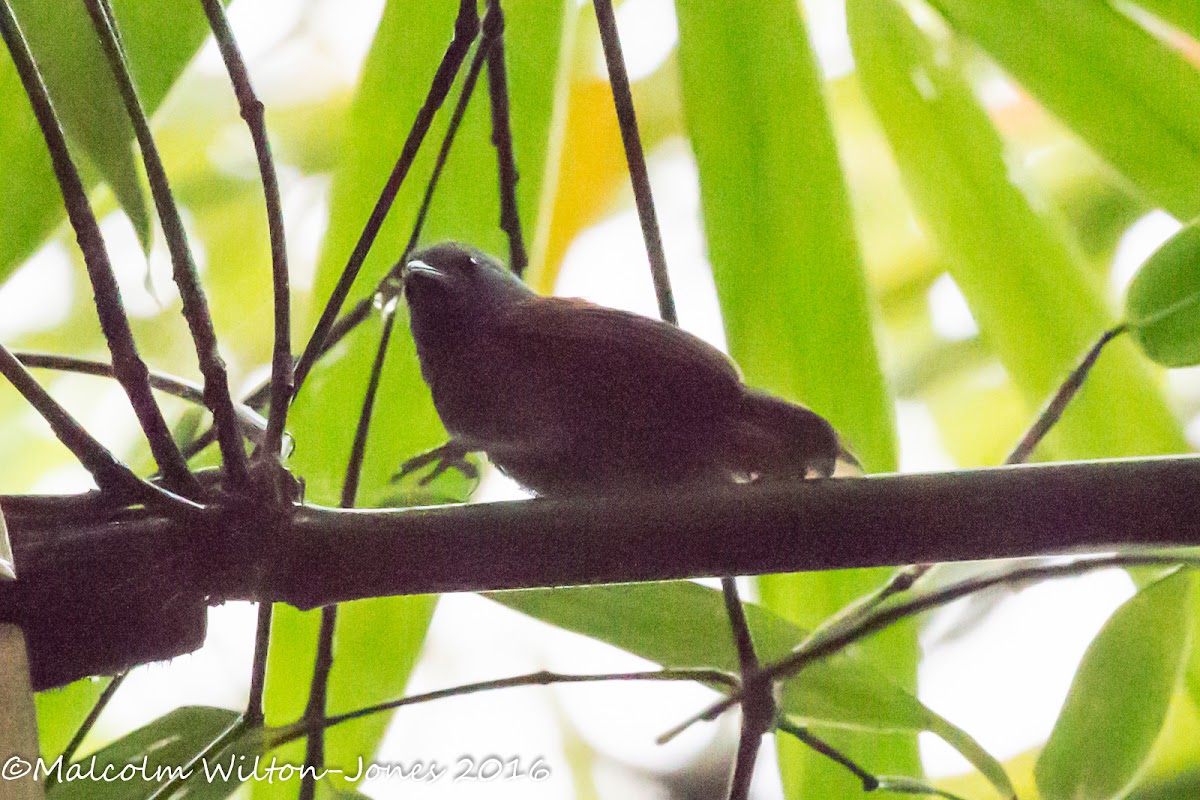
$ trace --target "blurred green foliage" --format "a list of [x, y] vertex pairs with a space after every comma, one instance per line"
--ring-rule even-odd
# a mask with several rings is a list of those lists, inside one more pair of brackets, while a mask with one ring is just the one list
[[1194, 222], [1184, 228], [1148, 258], [1130, 286], [1126, 301], [1126, 318], [1131, 334], [1148, 356], [1163, 365], [1174, 367], [1192, 366], [1200, 362], [1200, 343], [1196, 333], [1200, 319], [1200, 272], [1195, 268], [1200, 259], [1200, 227]]

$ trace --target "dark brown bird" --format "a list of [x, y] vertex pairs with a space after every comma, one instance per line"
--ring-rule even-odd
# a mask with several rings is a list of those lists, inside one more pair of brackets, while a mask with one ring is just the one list
[[697, 483], [799, 478], [831, 475], [839, 458], [855, 463], [829, 422], [811, 410], [744, 385], [734, 364], [715, 348], [679, 328], [651, 318], [572, 299], [539, 296], [494, 258], [461, 244], [445, 243], [415, 253], [403, 269], [403, 284], [422, 373], [451, 442], [404, 464], [398, 477], [438, 461], [427, 481], [450, 466], [473, 472], [463, 455], [481, 450], [504, 472], [527, 488], [541, 495], [592, 494]]

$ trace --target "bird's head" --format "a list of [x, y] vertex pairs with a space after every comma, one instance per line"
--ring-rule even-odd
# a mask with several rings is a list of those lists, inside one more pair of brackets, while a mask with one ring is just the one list
[[415, 325], [435, 322], [435, 318], [463, 317], [460, 321], [485, 319], [497, 308], [516, 299], [526, 299], [532, 293], [516, 276], [497, 260], [474, 248], [456, 243], [441, 243], [413, 253], [402, 269], [402, 278], [405, 296]]

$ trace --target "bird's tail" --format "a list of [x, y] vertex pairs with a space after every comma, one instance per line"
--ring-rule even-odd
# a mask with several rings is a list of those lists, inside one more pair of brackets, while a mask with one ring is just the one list
[[823, 417], [803, 405], [787, 401], [758, 390], [747, 388], [742, 402], [740, 454], [744, 459], [738, 467], [748, 474], [761, 479], [798, 479], [814, 475], [825, 477], [834, 474], [839, 460], [862, 471], [858, 460], [844, 445], [831, 424]]

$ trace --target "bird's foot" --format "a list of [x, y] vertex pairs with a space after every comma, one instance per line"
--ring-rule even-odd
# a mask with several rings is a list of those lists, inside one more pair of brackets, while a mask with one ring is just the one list
[[420, 479], [419, 486], [426, 486], [442, 474], [452, 468], [457, 470], [470, 480], [476, 480], [479, 476], [478, 468], [465, 457], [471, 451], [459, 441], [452, 439], [445, 444], [405, 461], [391, 479], [392, 484], [398, 482], [406, 476], [436, 462], [435, 468], [427, 475]]

